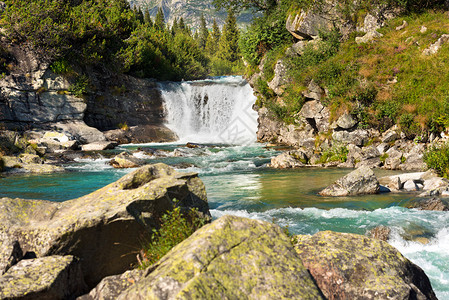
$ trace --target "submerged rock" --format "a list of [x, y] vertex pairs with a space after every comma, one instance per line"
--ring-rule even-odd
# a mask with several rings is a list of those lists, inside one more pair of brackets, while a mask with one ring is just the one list
[[375, 194], [379, 192], [379, 182], [376, 177], [374, 173], [370, 168], [366, 167], [361, 167], [341, 178], [336, 181], [335, 183], [321, 191], [319, 194], [323, 196], [347, 196], [352, 195], [371, 194]]
[[0, 277], [0, 299], [70, 299], [82, 294], [88, 289], [83, 279], [78, 259], [72, 256], [50, 256], [36, 259], [22, 260], [16, 265], [9, 269], [7, 273]]
[[33, 252], [39, 257], [53, 255], [73, 255], [80, 258], [86, 283], [93, 288], [103, 277], [121, 273], [129, 269], [136, 261], [135, 251], [141, 248], [142, 242], [160, 222], [160, 218], [167, 210], [172, 209], [174, 198], [183, 211], [195, 207], [203, 215], [209, 216], [205, 187], [196, 173], [180, 173], [163, 164], [156, 164], [143, 167], [127, 175], [115, 182], [86, 196], [61, 203], [35, 200], [12, 199], [6, 198], [0, 199], [0, 236], [18, 240], [23, 250]]
[[295, 252], [289, 239], [278, 226], [267, 222], [241, 218], [233, 216], [225, 216], [208, 225], [204, 226], [187, 239], [175, 247], [149, 270], [148, 275], [120, 295], [118, 299], [267, 299], [322, 299], [322, 295]]
[[325, 231], [311, 236], [304, 235], [296, 236], [296, 241], [295, 249], [326, 298], [333, 299], [437, 299], [433, 291], [429, 280], [423, 270], [404, 257], [394, 248], [385, 242], [354, 234]]
[[391, 232], [391, 229], [388, 227], [381, 225], [370, 230], [367, 234], [368, 237], [377, 239], [383, 241], [387, 241]]

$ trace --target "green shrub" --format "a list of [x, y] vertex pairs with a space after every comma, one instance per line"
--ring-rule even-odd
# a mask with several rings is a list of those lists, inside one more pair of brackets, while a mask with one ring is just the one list
[[158, 230], [154, 229], [150, 240], [142, 251], [139, 263], [141, 268], [145, 268], [155, 263], [156, 262], [175, 246], [190, 236], [199, 228], [206, 224], [207, 220], [203, 218], [199, 217], [198, 211], [195, 209], [191, 209], [185, 217], [182, 213], [180, 207], [175, 207], [173, 210], [169, 211], [160, 218], [161, 226]]
[[427, 165], [427, 167], [436, 170], [439, 175], [449, 179], [449, 143], [443, 143], [445, 144], [434, 145], [429, 148], [424, 154], [424, 161]]
[[89, 78], [85, 75], [81, 75], [76, 79], [74, 84], [70, 86], [69, 91], [70, 93], [79, 98], [81, 98], [88, 92], [89, 86]]
[[323, 152], [321, 157], [319, 161], [320, 163], [335, 162], [339, 162], [343, 163], [347, 161], [347, 156], [349, 152], [349, 151], [346, 146], [338, 145], [333, 145], [332, 147], [324, 151]]

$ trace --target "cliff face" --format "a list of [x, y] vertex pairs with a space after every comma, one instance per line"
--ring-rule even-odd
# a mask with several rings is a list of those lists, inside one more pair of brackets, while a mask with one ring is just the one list
[[[179, 19], [182, 17], [187, 25], [191, 26], [194, 29], [199, 28], [201, 15], [204, 14], [208, 26], [211, 26], [214, 18], [215, 18], [219, 26], [223, 25], [225, 21], [226, 15], [224, 12], [217, 12], [214, 7], [211, 0], [129, 0], [130, 5], [133, 6], [137, 5], [144, 11], [148, 8], [152, 17], [155, 17], [159, 6], [163, 9], [166, 22], [171, 25], [175, 18]], [[244, 12], [238, 16], [238, 25], [241, 27], [248, 25], [251, 21], [254, 15], [250, 12]]]

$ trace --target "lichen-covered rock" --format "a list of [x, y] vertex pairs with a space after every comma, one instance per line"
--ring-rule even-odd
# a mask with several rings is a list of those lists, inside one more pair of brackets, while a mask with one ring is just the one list
[[77, 300], [98, 300], [115, 299], [123, 292], [142, 278], [142, 276], [145, 272], [144, 270], [134, 269], [119, 275], [110, 276], [105, 278], [92, 290], [87, 294], [77, 298]]
[[362, 147], [368, 141], [369, 137], [369, 133], [365, 130], [361, 129], [356, 129], [358, 130], [350, 131], [334, 131], [332, 135], [333, 140], [339, 143], [347, 145], [348, 144], [353, 144], [357, 146]]
[[160, 222], [160, 216], [172, 207], [175, 198], [183, 211], [195, 207], [204, 215], [209, 215], [205, 186], [195, 173], [180, 173], [162, 163], [143, 167], [127, 175], [115, 182], [84, 197], [60, 203], [46, 201], [0, 198], [0, 233], [18, 240], [23, 250], [35, 252], [38, 257], [50, 255], [73, 255], [80, 258], [86, 282], [92, 288], [104, 277], [125, 272], [137, 260], [134, 251], [141, 248], [142, 242]]
[[144, 163], [144, 161], [129, 154], [125, 152], [123, 152], [111, 159], [110, 164], [115, 168], [136, 168], [142, 166]]
[[289, 239], [278, 226], [266, 222], [241, 218], [233, 216], [225, 216], [202, 228], [174, 248], [155, 265], [144, 278], [120, 295], [119, 299], [322, 299], [321, 293], [314, 283], [295, 252]]
[[297, 241], [295, 247], [304, 264], [308, 269], [323, 293], [329, 299], [437, 299], [433, 291], [429, 280], [424, 271], [404, 257], [394, 248], [385, 242], [354, 234], [325, 231], [311, 236], [303, 235], [295, 237]]
[[[19, 157], [7, 156], [3, 156], [2, 159], [4, 163], [5, 171], [12, 172], [26, 172], [40, 174], [45, 173], [49, 173], [64, 172], [65, 170], [63, 167], [41, 163], [44, 162], [36, 155], [22, 155]], [[40, 163], [33, 163], [31, 162], [36, 161]]]
[[336, 123], [339, 128], [346, 129], [350, 129], [354, 127], [357, 124], [357, 120], [352, 117], [352, 115], [346, 113], [339, 117], [339, 118]]
[[375, 194], [379, 192], [379, 182], [376, 177], [374, 173], [370, 168], [366, 167], [361, 167], [339, 179], [333, 184], [320, 192], [319, 194], [323, 196], [344, 196], [366, 194]]
[[78, 259], [72, 256], [51, 256], [21, 261], [10, 269], [7, 273], [0, 277], [0, 299], [47, 299], [49, 300], [69, 299], [80, 295], [86, 291], [87, 287], [84, 281]]

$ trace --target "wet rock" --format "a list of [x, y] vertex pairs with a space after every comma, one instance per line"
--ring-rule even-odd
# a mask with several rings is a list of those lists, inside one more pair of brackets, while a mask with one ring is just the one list
[[437, 299], [433, 291], [429, 280], [423, 270], [404, 257], [394, 248], [385, 242], [358, 235], [353, 234], [324, 231], [311, 236], [304, 235], [296, 236], [295, 248], [304, 264], [308, 269], [326, 298], [333, 299], [410, 299], [411, 295], [417, 299]]
[[135, 269], [124, 273], [119, 275], [109, 276], [105, 278], [92, 290], [86, 295], [77, 298], [77, 300], [87, 300], [110, 299], [116, 299], [123, 292], [141, 279], [145, 272], [144, 270]]
[[132, 249], [140, 249], [143, 237], [150, 234], [152, 229], [157, 227], [163, 214], [172, 208], [174, 198], [183, 211], [196, 207], [202, 216], [209, 216], [205, 187], [196, 173], [180, 173], [163, 164], [156, 164], [142, 167], [115, 182], [84, 197], [60, 203], [38, 200], [11, 199], [7, 198], [0, 199], [0, 235], [18, 240], [24, 252], [34, 252], [39, 257], [51, 255], [73, 255], [80, 258], [86, 283], [93, 289], [103, 277], [122, 273], [137, 261]]
[[84, 293], [87, 289], [79, 263], [78, 259], [72, 256], [50, 256], [34, 259], [22, 260], [17, 264], [9, 269], [4, 275], [0, 277], [0, 299], [67, 299], [75, 297]]
[[391, 229], [388, 227], [381, 225], [370, 230], [367, 234], [368, 237], [380, 240], [386, 242], [389, 238], [390, 232], [391, 234]]
[[392, 191], [398, 191], [402, 189], [403, 185], [399, 176], [387, 176], [379, 179], [379, 183]]
[[83, 145], [81, 146], [82, 151], [103, 151], [109, 149], [114, 149], [116, 145], [116, 143], [115, 142], [105, 141], [103, 142], [97, 142], [89, 144]]
[[136, 168], [142, 166], [144, 163], [144, 161], [135, 157], [131, 155], [126, 152], [123, 152], [111, 159], [110, 164], [115, 168], [121, 169], [124, 168]]
[[225, 216], [200, 229], [187, 239], [175, 247], [165, 256], [153, 266], [154, 270], [118, 297], [118, 299], [179, 299], [183, 298], [200, 299], [261, 299], [267, 297], [275, 299], [322, 299], [321, 293], [314, 283], [295, 252], [289, 239], [278, 226], [263, 221], [247, 219], [231, 216]]
[[320, 192], [319, 194], [323, 196], [347, 196], [352, 195], [371, 194], [375, 194], [379, 192], [379, 183], [374, 173], [370, 168], [366, 167], [361, 167], [343, 177], [339, 179], [333, 184]]
[[272, 158], [269, 167], [274, 168], [280, 169], [284, 169], [302, 167], [306, 165], [307, 163], [307, 157], [304, 152], [303, 152], [299, 150], [296, 150], [292, 151], [288, 151], [283, 153], [276, 157]]
[[441, 211], [449, 211], [449, 200], [435, 197], [434, 198], [428, 199], [416, 199], [410, 202], [405, 206], [408, 208], [417, 208], [422, 210]]
[[23, 256], [23, 252], [18, 241], [17, 240], [13, 240], [8, 237], [0, 235], [0, 277], [9, 269], [16, 264], [21, 260]]

